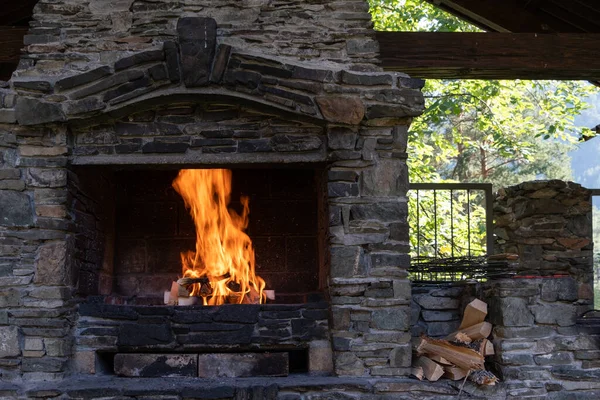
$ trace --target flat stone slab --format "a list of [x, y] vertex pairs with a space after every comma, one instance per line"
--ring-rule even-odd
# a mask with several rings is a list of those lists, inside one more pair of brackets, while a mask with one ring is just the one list
[[202, 378], [223, 378], [246, 377], [273, 376], [287, 376], [289, 373], [289, 357], [288, 353], [215, 353], [211, 354], [200, 354], [198, 360], [198, 376]]
[[148, 354], [126, 353], [120, 353], [115, 355], [114, 364], [114, 371], [116, 375], [127, 377], [191, 377], [196, 376], [198, 367], [198, 355], [194, 354]]

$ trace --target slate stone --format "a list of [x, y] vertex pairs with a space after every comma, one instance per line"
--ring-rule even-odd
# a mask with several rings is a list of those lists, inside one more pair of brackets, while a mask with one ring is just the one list
[[127, 95], [137, 89], [147, 87], [151, 85], [150, 79], [147, 77], [142, 77], [142, 78], [132, 81], [117, 87], [117, 88], [108, 91], [104, 94], [103, 99], [106, 102], [121, 96]]
[[[451, 310], [458, 309], [460, 305], [460, 301], [457, 299], [449, 297], [435, 297], [427, 295], [417, 295], [413, 296], [413, 300], [425, 310]], [[423, 309], [421, 312], [423, 313]]]
[[29, 186], [44, 188], [65, 187], [67, 183], [67, 174], [65, 169], [51, 168], [28, 168], [26, 179]]
[[148, 70], [150, 75], [154, 81], [159, 81], [168, 79], [168, 73], [166, 68], [164, 64], [159, 64], [152, 67]]
[[236, 144], [236, 141], [232, 139], [210, 139], [198, 138], [194, 138], [191, 143], [191, 147], [215, 146], [230, 146]]
[[10, 357], [15, 357], [20, 355], [21, 353], [19, 342], [19, 337], [18, 328], [15, 326], [9, 326], [5, 327], [3, 325], [0, 329], [0, 359]]
[[96, 97], [89, 97], [81, 100], [65, 102], [65, 113], [68, 115], [74, 115], [96, 111], [106, 108], [106, 104], [101, 101]]
[[240, 345], [252, 343], [252, 336], [254, 329], [254, 325], [246, 325], [245, 327], [239, 330], [226, 332], [219, 331], [205, 332], [196, 332], [177, 336], [177, 341], [184, 345], [188, 344], [199, 345], [212, 345], [216, 344], [233, 345]]
[[64, 78], [56, 82], [55, 86], [57, 90], [66, 90], [89, 83], [102, 78], [108, 75], [110, 75], [111, 71], [110, 67], [106, 66], [103, 66], [77, 75], [75, 75], [70, 77]]
[[393, 83], [393, 79], [391, 75], [387, 74], [360, 74], [354, 73], [347, 71], [342, 71], [342, 82], [347, 84], [354, 85], [373, 86], [378, 85], [382, 85], [391, 86]]
[[66, 360], [58, 358], [42, 357], [44, 358], [32, 358], [24, 357], [22, 361], [21, 368], [22, 372], [60, 372], [64, 370], [66, 364]]
[[68, 250], [67, 242], [62, 241], [60, 242], [55, 242], [41, 246], [38, 250], [35, 262], [36, 270], [34, 279], [34, 283], [48, 285], [69, 285], [71, 282], [71, 267], [68, 262]]
[[383, 267], [387, 267], [408, 268], [410, 263], [410, 256], [407, 254], [399, 254], [377, 253], [371, 253], [371, 265], [375, 268]]
[[297, 103], [313, 106], [314, 104], [311, 97], [294, 92], [285, 90], [277, 87], [265, 86], [263, 88], [264, 92], [268, 93], [284, 98], [289, 99]]
[[114, 371], [116, 375], [128, 377], [196, 377], [198, 366], [198, 354], [134, 354], [120, 353], [115, 355], [114, 362]]
[[17, 122], [16, 110], [12, 109], [0, 109], [0, 123], [12, 124]]
[[389, 307], [387, 308], [375, 309], [372, 314], [372, 318], [370, 324], [371, 327], [375, 329], [392, 330], [397, 330], [404, 331], [410, 329], [410, 320], [409, 313], [410, 311], [408, 307], [403, 308], [397, 307]]
[[576, 305], [566, 304], [558, 304], [538, 304], [531, 307], [535, 320], [539, 324], [553, 324], [561, 326], [572, 326], [576, 324], [578, 314]]
[[280, 134], [271, 138], [271, 143], [273, 150], [281, 152], [301, 152], [315, 150], [319, 149], [322, 144], [322, 140], [316, 136], [294, 135]]
[[359, 195], [359, 191], [358, 184], [354, 183], [344, 182], [329, 182], [327, 186], [328, 186], [328, 197], [353, 197]]
[[541, 288], [541, 299], [545, 301], [554, 302], [559, 300], [562, 301], [576, 301], [578, 298], [578, 290], [577, 283], [573, 278], [570, 277], [566, 278], [551, 278], [543, 280]]
[[331, 256], [331, 275], [333, 278], [344, 277], [348, 278], [358, 276], [366, 276], [368, 269], [368, 261], [361, 246], [334, 246], [330, 248]]
[[423, 88], [425, 84], [425, 80], [416, 78], [403, 77], [399, 77], [398, 80], [398, 86], [413, 89], [421, 89]]
[[161, 141], [155, 141], [144, 144], [142, 147], [142, 153], [185, 153], [189, 147], [188, 143], [165, 142]]
[[245, 377], [268, 376], [287, 376], [289, 373], [289, 357], [288, 353], [245, 353], [241, 354], [221, 353], [214, 353], [212, 354], [200, 354], [198, 360], [198, 376], [201, 378], [230, 378]]
[[15, 109], [17, 121], [22, 125], [35, 125], [53, 122], [61, 122], [67, 120], [60, 104], [43, 102], [39, 100], [25, 97], [18, 97]]
[[213, 65], [210, 77], [210, 83], [219, 83], [222, 79], [228, 64], [232, 48], [230, 45], [221, 44], [218, 48]]
[[248, 323], [256, 323], [258, 320], [258, 314], [260, 310], [260, 305], [248, 304], [234, 304], [230, 305], [221, 305], [213, 315], [213, 320], [219, 322]]
[[[329, 170], [328, 173], [328, 181], [338, 181], [357, 182], [359, 175], [356, 171], [350, 170]], [[332, 208], [330, 205], [330, 209]]]
[[186, 324], [191, 323], [195, 323], [212, 322], [212, 316], [216, 310], [216, 308], [208, 307], [203, 308], [187, 310], [183, 311], [176, 310], [171, 319], [175, 323], [182, 323]]
[[495, 325], [500, 325], [508, 327], [526, 327], [533, 326], [534, 322], [534, 317], [530, 310], [529, 311], [527, 300], [522, 298], [512, 297], [501, 298], [499, 297], [494, 297], [489, 300], [490, 309], [488, 314], [490, 318], [490, 322]]
[[119, 326], [119, 333], [118, 335], [117, 346], [136, 347], [142, 346], [161, 345], [172, 343], [175, 339], [171, 330], [169, 324], [147, 324], [125, 323]]
[[376, 220], [386, 222], [399, 221], [403, 221], [406, 219], [408, 212], [408, 207], [406, 202], [378, 202], [380, 203], [375, 203], [354, 205], [350, 207], [350, 220]]
[[118, 145], [115, 145], [115, 153], [120, 154], [128, 154], [136, 152], [141, 150], [142, 144], [142, 139], [138, 138], [133, 139], [122, 139]]
[[30, 199], [26, 194], [14, 191], [4, 190], [0, 190], [0, 225], [10, 227], [25, 226], [29, 226], [33, 224], [33, 210]]
[[307, 80], [319, 82], [332, 82], [335, 80], [334, 73], [329, 70], [316, 69], [297, 66], [292, 67], [292, 78], [294, 79]]
[[249, 140], [240, 140], [238, 143], [238, 152], [241, 153], [266, 152], [272, 152], [271, 143], [269, 139], [251, 139]]
[[97, 93], [108, 89], [112, 87], [142, 78], [144, 76], [144, 72], [139, 70], [127, 70], [109, 76], [91, 85], [78, 90], [69, 95], [70, 98], [75, 99], [80, 99]]
[[328, 140], [328, 147], [334, 150], [338, 150], [342, 149], [351, 150], [355, 149], [356, 146], [357, 134], [354, 130], [340, 127], [336, 127], [330, 129], [327, 134]]
[[428, 322], [431, 321], [449, 321], [461, 319], [458, 311], [438, 311], [422, 310], [423, 319]]
[[361, 180], [362, 194], [369, 196], [404, 196], [408, 190], [408, 170], [406, 164], [403, 160], [393, 159], [380, 159], [376, 165], [363, 171], [361, 175]]
[[78, 313], [82, 316], [88, 316], [100, 318], [123, 320], [137, 320], [138, 315], [131, 306], [113, 305], [101, 303], [91, 303], [87, 302], [79, 305]]
[[568, 366], [556, 366], [551, 369], [552, 374], [555, 378], [562, 379], [580, 381], [591, 381], [598, 382], [600, 379], [600, 368], [590, 369], [584, 370], [579, 367], [575, 366]]
[[185, 87], [196, 87], [208, 84], [213, 60], [215, 53], [217, 24], [215, 20], [211, 18], [193, 17], [185, 17], [179, 19], [177, 23], [177, 30], [180, 50], [181, 70]]
[[119, 71], [128, 68], [141, 64], [156, 61], [162, 61], [164, 58], [164, 52], [161, 50], [151, 50], [147, 51], [141, 52], [128, 57], [118, 60], [115, 64], [115, 71]]
[[171, 41], [164, 42], [163, 49], [165, 54], [166, 64], [169, 79], [172, 83], [176, 83], [180, 82], [181, 78], [180, 64], [179, 55], [179, 51], [178, 47], [176, 43]]
[[13, 81], [14, 89], [21, 89], [30, 91], [34, 91], [46, 93], [49, 93], [53, 91], [53, 87], [51, 83], [46, 81]]
[[[201, 391], [201, 399], [205, 400], [230, 399], [234, 397], [235, 391], [235, 387], [232, 385], [225, 385], [227, 386], [207, 387], [203, 387]], [[182, 390], [181, 393], [182, 398], [197, 399], [200, 391], [196, 388], [188, 388]]]

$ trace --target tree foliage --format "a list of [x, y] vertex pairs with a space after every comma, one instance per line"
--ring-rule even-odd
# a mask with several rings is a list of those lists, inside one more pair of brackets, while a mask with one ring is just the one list
[[[595, 89], [589, 83], [569, 81], [427, 80], [423, 91], [426, 101], [426, 112], [414, 121], [409, 134], [409, 169], [411, 182], [491, 182], [496, 188], [534, 179], [572, 179], [568, 153], [583, 134], [591, 135], [591, 131], [574, 125], [574, 117], [587, 107], [585, 100]], [[376, 30], [476, 32], [478, 28], [420, 0], [370, 0], [371, 10]], [[457, 243], [455, 239], [441, 243], [436, 239], [448, 236], [448, 202], [437, 201], [438, 220], [428, 220], [426, 215], [435, 208], [431, 198], [421, 197], [418, 217], [414, 192], [410, 204], [411, 242], [414, 254], [418, 247], [421, 254], [442, 256], [457, 255], [465, 246], [464, 241]], [[465, 222], [466, 208], [474, 207], [471, 214], [478, 218], [473, 222], [476, 234], [471, 245], [478, 252], [485, 252], [485, 219], [482, 213], [482, 196], [475, 194], [468, 201], [466, 196], [456, 198], [454, 217], [458, 219], [451, 230], [463, 240], [463, 234], [472, 227]], [[434, 226], [443, 229], [437, 235], [433, 232]]]

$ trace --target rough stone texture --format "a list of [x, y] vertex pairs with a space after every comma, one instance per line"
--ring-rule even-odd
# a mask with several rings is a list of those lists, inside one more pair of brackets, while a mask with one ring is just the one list
[[244, 377], [267, 376], [287, 376], [289, 373], [289, 358], [288, 353], [255, 353], [233, 354], [222, 353], [218, 354], [200, 354], [198, 358], [198, 376], [202, 378], [221, 378]]
[[19, 334], [16, 326], [9, 327], [0, 327], [0, 359], [4, 358], [20, 356], [21, 352], [19, 341]]
[[114, 362], [114, 371], [116, 375], [128, 377], [180, 377], [185, 376], [192, 377], [196, 376], [198, 368], [198, 355], [192, 354], [152, 354], [120, 353], [115, 355]]
[[1, 218], [0, 225], [9, 227], [24, 226], [30, 226], [33, 222], [33, 212], [31, 204], [31, 200], [27, 194], [8, 190], [0, 191], [0, 214]]
[[208, 84], [211, 71], [212, 63], [215, 53], [217, 24], [215, 20], [211, 18], [200, 18], [188, 17], [179, 19], [177, 23], [177, 31], [179, 38], [181, 66], [186, 87], [194, 87]]

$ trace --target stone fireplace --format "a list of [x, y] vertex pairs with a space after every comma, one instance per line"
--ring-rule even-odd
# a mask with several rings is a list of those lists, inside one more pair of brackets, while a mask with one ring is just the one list
[[[284, 355], [289, 371], [321, 375], [374, 377], [407, 376], [410, 370], [410, 283], [407, 278], [408, 254], [406, 141], [409, 123], [423, 111], [422, 82], [400, 73], [381, 72], [377, 65], [377, 44], [374, 40], [366, 1], [284, 3], [220, 1], [201, 6], [195, 2], [97, 1], [86, 3], [41, 0], [36, 8], [22, 63], [2, 92], [0, 113], [3, 153], [1, 164], [2, 244], [8, 252], [9, 267], [0, 279], [6, 325], [0, 328], [5, 345], [0, 352], [0, 367], [3, 381], [28, 384], [85, 377], [101, 382], [131, 364], [163, 356], [183, 365], [181, 375], [196, 376], [202, 357], [232, 358], [234, 364], [249, 354]], [[174, 177], [181, 169], [225, 168], [233, 171], [232, 209], [242, 194], [250, 198], [250, 221], [247, 231], [254, 244], [257, 270], [276, 297], [265, 304], [206, 306], [166, 306], [162, 296], [181, 272], [179, 253], [194, 246], [194, 227], [181, 197], [171, 188]], [[155, 371], [142, 376], [162, 376]]]

